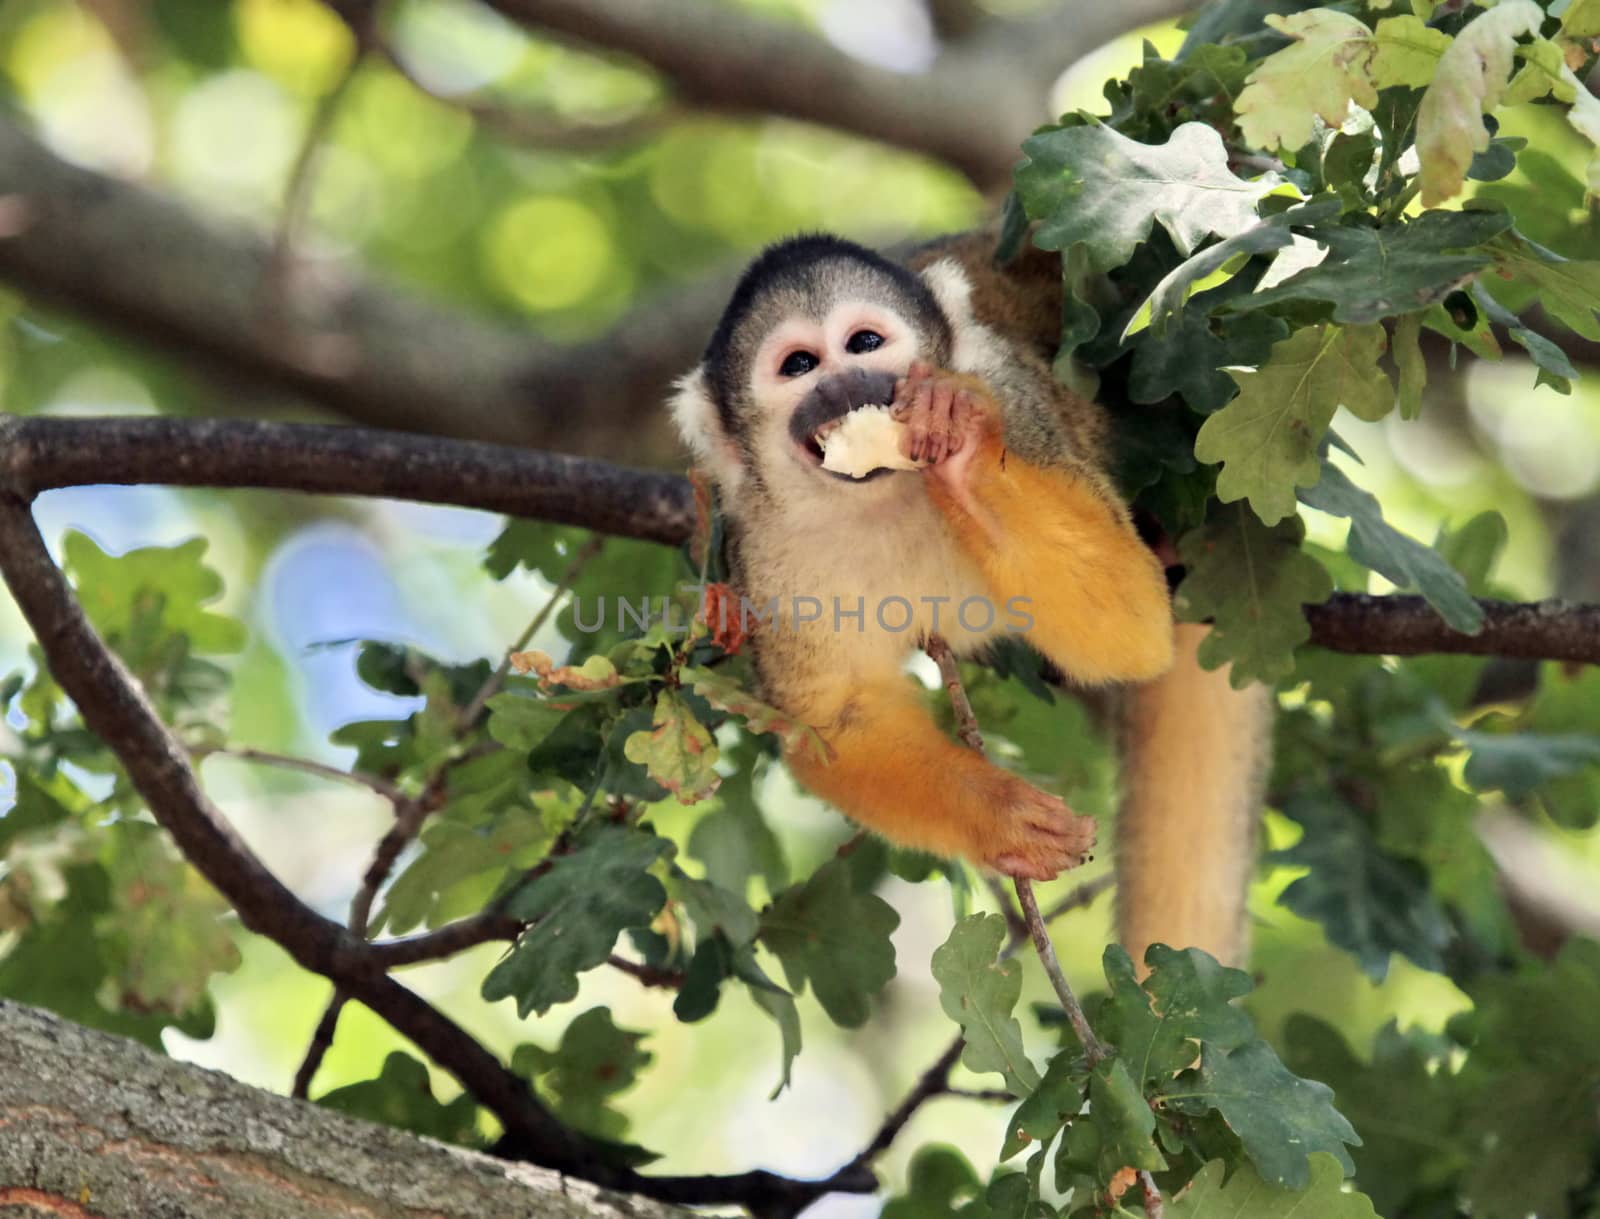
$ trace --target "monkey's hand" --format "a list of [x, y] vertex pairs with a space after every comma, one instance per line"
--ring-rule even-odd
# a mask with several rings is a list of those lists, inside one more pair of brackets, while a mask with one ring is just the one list
[[907, 426], [902, 438], [902, 452], [911, 460], [925, 462], [928, 475], [958, 493], [964, 491], [976, 454], [987, 444], [1001, 445], [1002, 429], [999, 411], [984, 385], [971, 375], [949, 372], [917, 360], [910, 367], [906, 376], [897, 381], [891, 413]]

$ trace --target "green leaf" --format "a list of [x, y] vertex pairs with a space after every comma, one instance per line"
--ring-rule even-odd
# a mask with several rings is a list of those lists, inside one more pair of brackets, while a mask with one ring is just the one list
[[953, 1147], [935, 1144], [921, 1147], [912, 1158], [907, 1173], [907, 1189], [905, 1193], [892, 1198], [884, 1205], [880, 1219], [987, 1219], [989, 1212], [984, 1196], [985, 1186], [965, 1157]]
[[1420, 347], [1421, 318], [1414, 312], [1401, 314], [1394, 322], [1391, 339], [1391, 349], [1399, 374], [1397, 403], [1402, 420], [1413, 421], [1420, 416], [1427, 374], [1426, 362]]
[[704, 865], [707, 879], [731, 891], [745, 894], [752, 876], [762, 876], [770, 893], [786, 887], [789, 873], [781, 844], [757, 805], [755, 793], [766, 766], [766, 756], [752, 738], [744, 737], [727, 751], [727, 759], [732, 765], [732, 773], [725, 777], [715, 797], [717, 807], [700, 818], [690, 835], [686, 851]]
[[1045, 130], [1023, 141], [1024, 160], [1016, 170], [1016, 186], [1031, 219], [1041, 222], [1034, 240], [1043, 249], [1065, 251], [1080, 243], [1087, 250], [1090, 270], [1103, 271], [1126, 263], [1157, 221], [1168, 232], [1179, 251], [1187, 256], [1207, 235], [1233, 236], [1257, 225], [1256, 201], [1277, 184], [1272, 176], [1248, 183], [1229, 171], [1227, 153], [1216, 130], [1197, 122], [1179, 126], [1164, 146], [1141, 145], [1100, 124]]
[[1386, 524], [1377, 498], [1355, 486], [1339, 467], [1324, 459], [1321, 479], [1312, 487], [1299, 491], [1299, 498], [1306, 506], [1351, 520], [1347, 547], [1350, 557], [1402, 588], [1415, 588], [1453, 629], [1471, 635], [1482, 631], [1484, 613], [1460, 574], [1450, 567], [1438, 552]]
[[1330, 792], [1315, 790], [1295, 795], [1284, 802], [1284, 812], [1305, 828], [1300, 842], [1271, 856], [1277, 864], [1308, 867], [1311, 873], [1292, 882], [1278, 898], [1282, 905], [1321, 925], [1330, 942], [1355, 955], [1365, 973], [1376, 982], [1386, 977], [1391, 953], [1401, 953], [1426, 970], [1444, 971], [1443, 951], [1451, 941], [1451, 925], [1429, 891], [1427, 874], [1416, 864], [1383, 851], [1360, 816]]
[[1502, 275], [1514, 284], [1531, 290], [1545, 312], [1582, 337], [1592, 340], [1600, 340], [1600, 268], [1600, 261], [1574, 261], [1557, 259], [1513, 234], [1504, 234], [1489, 247]]
[[1223, 464], [1217, 485], [1217, 494], [1225, 503], [1247, 498], [1258, 517], [1267, 525], [1274, 525], [1295, 512], [1295, 487], [1312, 485], [1320, 475], [1318, 448], [1335, 411], [1341, 404], [1368, 422], [1380, 419], [1394, 404], [1394, 388], [1378, 363], [1387, 339], [1381, 325], [1352, 327], [1320, 326], [1304, 328], [1273, 347], [1270, 361], [1253, 372], [1232, 372], [1241, 390], [1234, 401], [1206, 420], [1197, 437], [1195, 451], [1200, 461]]
[[1490, 136], [1483, 122], [1483, 114], [1499, 106], [1509, 82], [1517, 36], [1537, 33], [1545, 15], [1533, 0], [1505, 0], [1469, 21], [1441, 56], [1432, 81], [1423, 97], [1417, 119], [1416, 147], [1420, 161], [1421, 198], [1424, 206], [1434, 206], [1460, 193], [1473, 154], [1487, 149]]
[[1255, 1168], [1269, 1184], [1293, 1190], [1305, 1189], [1312, 1181], [1308, 1157], [1320, 1151], [1332, 1155], [1348, 1174], [1354, 1169], [1345, 1145], [1361, 1143], [1348, 1121], [1333, 1108], [1333, 1092], [1324, 1085], [1292, 1075], [1265, 1041], [1253, 1040], [1229, 1052], [1206, 1044], [1198, 1071], [1186, 1073], [1166, 1095], [1167, 1101], [1182, 1112], [1195, 1113], [1208, 1108], [1218, 1110], [1227, 1125], [1239, 1138]]
[[797, 991], [809, 980], [819, 1002], [834, 1022], [845, 1027], [859, 1027], [870, 1015], [870, 1000], [895, 974], [895, 954], [890, 935], [899, 922], [899, 915], [879, 896], [854, 890], [846, 863], [835, 857], [824, 864], [806, 881], [779, 894], [761, 917], [760, 941], [781, 960], [791, 988]]
[[1136, 403], [1155, 403], [1176, 392], [1194, 412], [1208, 414], [1220, 409], [1237, 391], [1236, 382], [1222, 369], [1235, 366], [1256, 366], [1269, 360], [1273, 346], [1288, 334], [1288, 326], [1279, 319], [1262, 314], [1214, 317], [1213, 311], [1251, 289], [1259, 275], [1242, 273], [1214, 289], [1194, 296], [1176, 313], [1176, 319], [1157, 329], [1153, 315], [1151, 326], [1133, 338], [1134, 356], [1128, 380], [1128, 395]]
[[627, 1116], [610, 1105], [613, 1098], [633, 1086], [641, 1070], [651, 1063], [653, 1055], [640, 1047], [646, 1034], [616, 1027], [609, 1008], [601, 1005], [580, 1014], [567, 1026], [555, 1051], [529, 1044], [517, 1047], [512, 1056], [512, 1069], [537, 1084], [542, 1096], [553, 1096], [553, 1109], [561, 1119], [579, 1130], [611, 1140], [622, 1139], [628, 1128]]
[[1361, 1193], [1343, 1191], [1343, 1169], [1335, 1156], [1319, 1153], [1310, 1157], [1310, 1171], [1304, 1188], [1286, 1189], [1266, 1181], [1248, 1166], [1231, 1168], [1221, 1160], [1212, 1160], [1164, 1207], [1167, 1219], [1213, 1219], [1222, 1215], [1230, 1219], [1379, 1219], [1370, 1199]]
[[553, 701], [510, 692], [504, 692], [491, 697], [486, 704], [490, 714], [487, 726], [490, 737], [508, 749], [528, 753], [547, 737], [567, 713], [568, 708], [560, 707]]
[[556, 857], [548, 871], [517, 889], [507, 904], [507, 913], [532, 924], [485, 979], [481, 993], [491, 1001], [515, 995], [519, 1016], [543, 1012], [578, 995], [578, 974], [604, 962], [624, 929], [647, 926], [664, 905], [667, 896], [661, 882], [648, 871], [657, 860], [672, 857], [673, 844], [644, 830], [602, 824], [584, 833], [572, 854]]
[[1249, 975], [1224, 966], [1199, 948], [1177, 949], [1154, 943], [1145, 956], [1151, 971], [1142, 986], [1136, 978], [1132, 961], [1118, 945], [1109, 945], [1103, 954], [1103, 968], [1111, 992], [1096, 1017], [1097, 1031], [1115, 1046], [1141, 1088], [1163, 1087], [1179, 1072], [1195, 1064], [1203, 1041], [1230, 1050], [1256, 1037], [1249, 1016], [1231, 1002], [1251, 991]]
[[[195, 538], [174, 547], [147, 547], [112, 557], [84, 534], [69, 530], [62, 542], [64, 565], [77, 587], [79, 599], [94, 628], [120, 651], [136, 638], [164, 634], [186, 635], [192, 652], [203, 654], [235, 653], [243, 648], [248, 637], [242, 622], [202, 608], [222, 596], [222, 578], [201, 562], [209, 544], [205, 538]], [[137, 673], [142, 667], [135, 658], [124, 655]]]
[[625, 739], [623, 750], [628, 760], [645, 766], [651, 779], [675, 794], [680, 804], [692, 804], [712, 794], [721, 781], [715, 766], [718, 755], [717, 747], [709, 731], [696, 718], [685, 701], [670, 689], [664, 687], [657, 695], [650, 729], [634, 732]]
[[782, 1059], [780, 1077], [769, 1099], [776, 1098], [791, 1082], [792, 1064], [802, 1048], [802, 1028], [796, 1002], [790, 993], [751, 986], [748, 993], [756, 1006], [774, 1020], [780, 1030]]
[[1571, 1214], [1572, 1192], [1593, 1181], [1595, 1154], [1600, 1142], [1594, 1107], [1600, 1071], [1600, 944], [1575, 936], [1552, 965], [1516, 974], [1486, 974], [1468, 988], [1474, 1006], [1467, 1025], [1475, 1035], [1459, 1079], [1465, 1096], [1460, 1110], [1471, 1156], [1462, 1189], [1473, 1214], [1489, 1219], [1508, 1219], [1536, 1213], [1541, 1219], [1564, 1219]]
[[1047, 1145], [1064, 1124], [1080, 1111], [1086, 1095], [1086, 1081], [1083, 1061], [1075, 1050], [1060, 1051], [1051, 1061], [1038, 1087], [1020, 1103], [1006, 1127], [1005, 1139], [999, 1157], [1001, 1161], [1009, 1159], [1031, 1144]]
[[434, 927], [479, 908], [509, 870], [529, 868], [540, 859], [554, 837], [541, 815], [526, 805], [507, 807], [486, 824], [465, 824], [447, 815], [435, 815], [420, 833], [422, 849], [402, 870], [385, 893], [383, 911], [375, 926], [386, 928], [391, 934], [402, 934], [420, 925]]
[[232, 972], [241, 962], [227, 915], [230, 908], [201, 876], [179, 855], [164, 830], [145, 822], [120, 822], [103, 837], [100, 854], [109, 884], [110, 908], [99, 924], [103, 957], [121, 1005], [137, 1011], [162, 1011], [177, 1015], [201, 1006], [211, 974]]
[[316, 1104], [332, 1110], [457, 1145], [474, 1146], [483, 1143], [476, 1126], [477, 1107], [470, 1093], [462, 1093], [446, 1104], [435, 1099], [427, 1066], [402, 1051], [389, 1052], [378, 1077], [334, 1089], [317, 1098]]
[[799, 750], [821, 757], [826, 757], [827, 747], [814, 729], [760, 700], [742, 684], [719, 672], [696, 666], [684, 666], [680, 672], [680, 680], [714, 707], [740, 717], [750, 732], [775, 735], [787, 750]]
[[1155, 1116], [1138, 1083], [1123, 1060], [1115, 1056], [1098, 1062], [1091, 1070], [1089, 1083], [1090, 1119], [1100, 1135], [1098, 1168], [1101, 1181], [1108, 1181], [1121, 1170], [1129, 1167], [1150, 1171], [1162, 1171], [1168, 1166], [1154, 1140]]
[[1511, 801], [1520, 801], [1542, 785], [1600, 763], [1600, 736], [1593, 733], [1573, 733], [1551, 734], [1515, 730], [1503, 733], [1451, 726], [1452, 735], [1471, 751], [1462, 776], [1477, 791], [1501, 790]]
[[1439, 1046], [1430, 1053], [1419, 1038], [1402, 1035], [1392, 1020], [1378, 1032], [1370, 1065], [1357, 1059], [1335, 1028], [1302, 1012], [1290, 1015], [1284, 1030], [1285, 1062], [1295, 1073], [1324, 1082], [1334, 1089], [1339, 1109], [1362, 1136], [1362, 1144], [1351, 1151], [1357, 1180], [1381, 1215], [1407, 1214], [1406, 1206], [1431, 1194], [1436, 1182], [1453, 1180], [1468, 1164], [1468, 1154], [1455, 1129], [1458, 1100], [1453, 1072], [1439, 1060]]
[[1330, 249], [1326, 259], [1269, 289], [1232, 301], [1231, 310], [1247, 311], [1299, 300], [1325, 301], [1334, 304], [1333, 320], [1345, 324], [1370, 323], [1389, 316], [1421, 310], [1444, 299], [1492, 262], [1488, 252], [1448, 253], [1482, 245], [1511, 226], [1511, 215], [1498, 211], [1428, 211], [1411, 221], [1372, 228], [1356, 225], [1311, 228], [1309, 236]]
[[974, 914], [957, 923], [945, 943], [932, 954], [932, 974], [940, 986], [940, 1003], [947, 1015], [961, 1026], [965, 1045], [961, 1063], [977, 1073], [999, 1072], [1014, 1095], [1024, 1097], [1038, 1088], [1041, 1078], [1027, 1057], [1022, 1041], [1021, 1026], [1012, 1013], [1021, 991], [1021, 965], [1015, 960], [997, 960], [1006, 935], [1005, 919], [997, 914]]
[[1323, 601], [1333, 592], [1331, 580], [1318, 562], [1299, 548], [1304, 529], [1297, 515], [1269, 529], [1240, 505], [1219, 515], [1214, 522], [1183, 537], [1179, 549], [1188, 573], [1174, 596], [1174, 610], [1181, 622], [1212, 622], [1214, 628], [1201, 645], [1198, 658], [1206, 669], [1232, 664], [1230, 680], [1237, 689], [1254, 680], [1274, 682], [1294, 672], [1294, 650], [1311, 637], [1302, 606]]
[[1357, 18], [1329, 8], [1315, 8], [1283, 16], [1267, 14], [1265, 23], [1294, 39], [1291, 45], [1264, 58], [1250, 74], [1235, 106], [1238, 124], [1248, 144], [1261, 149], [1299, 149], [1312, 138], [1313, 116], [1319, 116], [1332, 128], [1344, 124], [1352, 101], [1369, 111], [1377, 104], [1377, 95], [1368, 76], [1368, 66], [1375, 53], [1372, 32]]
[[1537, 383], [1550, 385], [1562, 393], [1571, 393], [1571, 382], [1579, 376], [1567, 355], [1556, 344], [1521, 323], [1518, 317], [1500, 305], [1484, 288], [1481, 282], [1472, 284], [1472, 297], [1488, 320], [1505, 328], [1510, 338], [1524, 348], [1540, 369]]

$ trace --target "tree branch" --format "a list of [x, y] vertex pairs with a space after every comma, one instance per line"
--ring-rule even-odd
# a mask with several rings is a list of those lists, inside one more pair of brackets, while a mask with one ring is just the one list
[[271, 242], [245, 230], [224, 228], [166, 196], [59, 159], [16, 124], [0, 119], [0, 199], [6, 206], [6, 223], [0, 226], [0, 278], [48, 303], [181, 358], [186, 367], [212, 371], [230, 385], [244, 378], [352, 419], [415, 431], [658, 459], [676, 450], [661, 403], [669, 383], [694, 363], [730, 285], [720, 277], [674, 288], [671, 305], [646, 300], [608, 335], [569, 347], [542, 341], [525, 329], [453, 312], [340, 265], [301, 266], [279, 301], [271, 294]]
[[982, 187], [1008, 181], [1020, 140], [1045, 118], [1048, 87], [1065, 66], [1119, 34], [1182, 13], [1188, 0], [1130, 0], [1124, 4], [1054, 6], [1042, 20], [995, 24], [992, 32], [952, 47], [928, 72], [916, 75], [896, 73], [853, 58], [803, 27], [765, 19], [730, 5], [699, 0], [675, 0], [670, 6], [633, 0], [488, 0], [491, 6], [524, 25], [635, 58], [668, 78], [688, 103], [736, 113], [761, 112], [816, 123], [922, 153], [953, 165]]
[[6, 1128], [0, 1143], [0, 1214], [65, 1219], [234, 1219], [248, 1217], [435, 1219], [534, 1216], [544, 1219], [692, 1219], [691, 1215], [639, 1197], [613, 1194], [525, 1164], [513, 1164], [255, 1089], [221, 1074], [164, 1056], [136, 1043], [71, 1024], [47, 1012], [0, 1000], [0, 1109]]
[[[595, 459], [359, 428], [216, 419], [136, 418], [74, 419], [0, 416], [0, 488], [26, 499], [53, 488], [106, 483], [280, 489], [324, 494], [390, 497], [475, 508], [589, 528], [604, 533], [673, 545], [686, 543], [694, 526], [693, 493], [683, 476], [630, 469]], [[1600, 663], [1600, 604], [1479, 602], [1487, 618], [1482, 632], [1471, 637], [1450, 629], [1419, 596], [1339, 594], [1306, 609], [1313, 645], [1349, 653], [1408, 655], [1447, 653]]]
[[487, 444], [339, 426], [151, 417], [86, 421], [40, 417], [0, 417], [0, 477], [11, 492], [29, 498], [49, 488], [96, 484], [250, 487], [328, 494], [389, 497], [468, 507], [588, 527], [604, 533], [674, 544], [687, 540], [695, 519], [688, 481], [676, 475], [632, 470], [594, 460]]

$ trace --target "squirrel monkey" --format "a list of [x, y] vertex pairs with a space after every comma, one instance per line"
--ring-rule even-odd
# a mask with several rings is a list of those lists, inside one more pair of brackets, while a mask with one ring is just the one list
[[[750, 645], [764, 697], [820, 733], [832, 755], [826, 760], [791, 751], [786, 760], [800, 783], [882, 837], [1017, 877], [1045, 881], [1082, 862], [1093, 843], [1093, 827], [1061, 801], [946, 737], [902, 669], [909, 653], [934, 632], [962, 655], [981, 654], [988, 641], [1016, 629], [1071, 680], [1085, 686], [1132, 683], [1116, 693], [1125, 789], [1118, 839], [1120, 935], [1137, 962], [1150, 942], [1201, 946], [1225, 961], [1240, 957], [1268, 719], [1261, 692], [1233, 692], [1225, 674], [1200, 671], [1194, 653], [1204, 628], [1174, 627], [1163, 566], [1141, 539], [1107, 475], [1105, 412], [1055, 383], [1047, 357], [1060, 302], [1047, 299], [1057, 276], [993, 268], [982, 237], [956, 238], [925, 249], [902, 265], [838, 237], [802, 236], [769, 247], [744, 273], [698, 367], [680, 382], [671, 406], [680, 433], [719, 490], [734, 588], [761, 614]], [[855, 478], [824, 467], [829, 442], [859, 407], [886, 406], [900, 425], [900, 460]]]

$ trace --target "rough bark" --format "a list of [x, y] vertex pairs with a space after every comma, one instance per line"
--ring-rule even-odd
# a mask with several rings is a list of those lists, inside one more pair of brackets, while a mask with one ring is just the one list
[[644, 1198], [610, 1192], [534, 1166], [502, 1162], [254, 1089], [221, 1074], [163, 1057], [133, 1042], [70, 1024], [38, 1009], [0, 1000], [0, 1215], [60, 1219], [330, 1219], [668, 1219], [688, 1213]]

